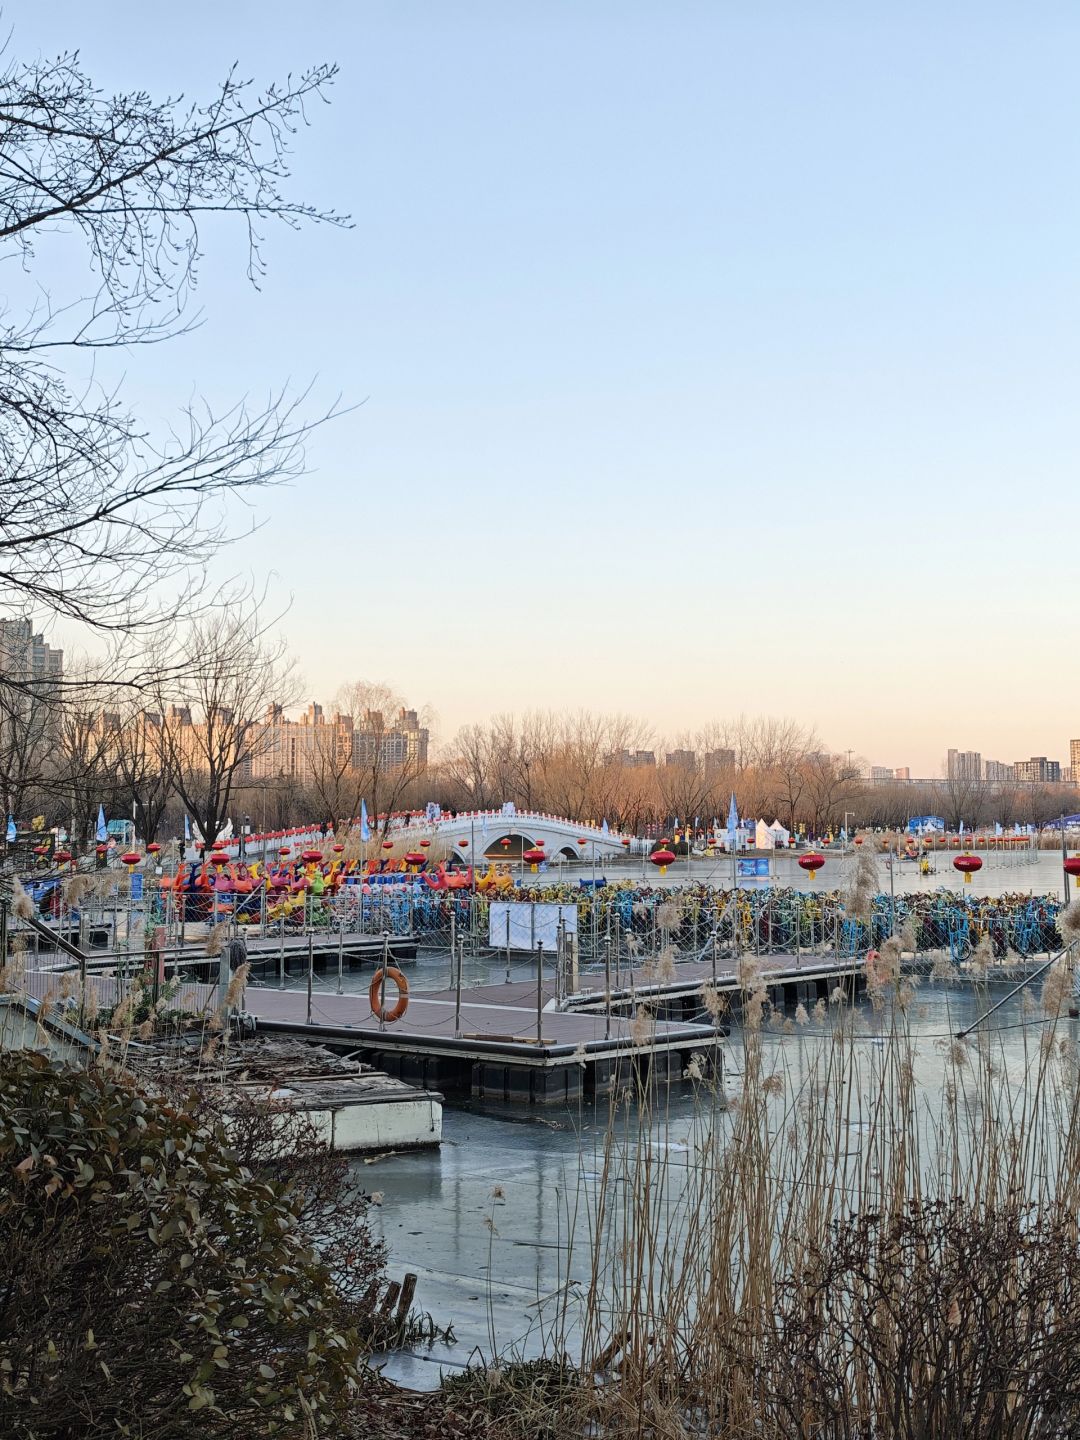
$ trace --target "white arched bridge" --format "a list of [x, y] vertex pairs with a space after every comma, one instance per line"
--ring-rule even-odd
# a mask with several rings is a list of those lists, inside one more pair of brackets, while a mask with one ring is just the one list
[[560, 859], [592, 861], [624, 855], [636, 847], [632, 837], [591, 824], [584, 824], [540, 812], [522, 811], [507, 814], [502, 811], [480, 811], [440, 817], [436, 820], [415, 819], [398, 830], [392, 825], [390, 831], [392, 836], [402, 833], [439, 839], [464, 860], [475, 858], [517, 860], [529, 849], [542, 848], [551, 863]]
[[[569, 861], [599, 862], [631, 853], [639, 855], [647, 842], [589, 822], [574, 821], [542, 812], [497, 810], [445, 813], [432, 819], [417, 815], [391, 817], [386, 832], [387, 838], [419, 844], [422, 839], [437, 840], [463, 863], [479, 863], [483, 860], [519, 860], [529, 849], [542, 848], [549, 862]], [[247, 837], [245, 849], [252, 856], [274, 851], [285, 839], [291, 844], [319, 844], [324, 838], [317, 825]], [[219, 849], [237, 851], [240, 841], [234, 836], [219, 842]], [[373, 824], [372, 839], [378, 838]]]

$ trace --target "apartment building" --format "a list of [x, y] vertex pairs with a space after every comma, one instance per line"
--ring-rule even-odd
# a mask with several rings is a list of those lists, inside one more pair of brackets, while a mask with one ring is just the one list
[[982, 760], [980, 752], [964, 751], [949, 749], [947, 753], [946, 775], [949, 780], [966, 781], [979, 781], [983, 779]]
[[43, 634], [34, 632], [30, 620], [25, 618], [0, 618], [0, 677], [17, 684], [36, 682], [58, 681], [63, 678], [63, 650], [46, 643]]
[[253, 744], [252, 779], [259, 780], [284, 776], [306, 780], [326, 767], [340, 773], [348, 769], [423, 769], [428, 759], [429, 731], [419, 723], [417, 711], [402, 709], [389, 722], [381, 712], [366, 711], [359, 726], [350, 715], [335, 714], [328, 720], [321, 706], [312, 702], [298, 720], [287, 719], [281, 706], [270, 706]]
[[1060, 762], [1051, 760], [1044, 756], [1036, 756], [1024, 761], [1017, 761], [1013, 767], [1015, 780], [1026, 783], [1060, 783], [1062, 778]]
[[1014, 765], [989, 759], [984, 762], [984, 779], [991, 783], [1006, 783], [1016, 779]]

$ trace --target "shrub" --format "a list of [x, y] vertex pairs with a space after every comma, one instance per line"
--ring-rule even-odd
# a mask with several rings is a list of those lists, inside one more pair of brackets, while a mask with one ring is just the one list
[[112, 1072], [59, 1069], [40, 1055], [6, 1054], [0, 1065], [0, 1433], [35, 1440], [92, 1440], [101, 1435], [262, 1437], [306, 1423], [312, 1429], [348, 1406], [359, 1376], [356, 1336], [335, 1323], [341, 1307], [332, 1280], [303, 1238], [296, 1200], [282, 1185], [252, 1176], [213, 1126], [139, 1092], [132, 1082]]
[[865, 1213], [836, 1226], [827, 1245], [812, 1244], [803, 1267], [779, 1286], [778, 1319], [763, 1364], [762, 1407], [780, 1437], [823, 1434], [849, 1440], [866, 1435], [892, 1440], [945, 1435], [957, 1440], [1027, 1440], [1030, 1436], [1071, 1437], [1080, 1433], [1080, 1262], [1074, 1217], [1062, 1211], [1049, 1215], [1016, 1201], [992, 1210], [959, 1199], [910, 1205], [898, 1214]]

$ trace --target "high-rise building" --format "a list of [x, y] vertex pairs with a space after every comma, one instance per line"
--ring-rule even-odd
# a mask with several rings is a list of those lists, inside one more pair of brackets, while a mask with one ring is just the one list
[[896, 767], [894, 771], [894, 778], [899, 781], [911, 781], [911, 771], [909, 766], [902, 767]]
[[981, 753], [949, 749], [947, 753], [947, 776], [948, 780], [979, 781], [983, 779]]
[[665, 765], [672, 767], [694, 767], [696, 758], [694, 750], [685, 749], [677, 749], [665, 755]]
[[996, 783], [1005, 783], [1016, 779], [1014, 765], [989, 759], [984, 762], [984, 778], [987, 782]]
[[1069, 750], [1070, 758], [1069, 763], [1074, 775], [1080, 775], [1080, 739], [1071, 739], [1069, 743]]
[[890, 781], [895, 778], [894, 770], [888, 767], [871, 765], [869, 771], [869, 780], [872, 782], [879, 782]]
[[655, 752], [648, 750], [639, 750], [633, 751], [625, 750], [610, 753], [607, 758], [607, 763], [614, 765], [620, 765], [629, 768], [656, 768]]
[[58, 687], [63, 678], [63, 650], [47, 645], [42, 634], [35, 634], [28, 618], [0, 618], [0, 686], [2, 690], [0, 709], [0, 742], [9, 754], [21, 753], [26, 760], [41, 747], [47, 747], [55, 740], [59, 718], [58, 709], [52, 701], [58, 697]]
[[43, 634], [33, 634], [31, 622], [25, 618], [0, 619], [0, 675], [14, 684], [29, 684], [36, 682], [60, 681], [63, 677], [63, 650], [46, 644]]
[[1013, 767], [1016, 780], [1025, 783], [1059, 783], [1061, 779], [1061, 767], [1060, 762], [1048, 759], [1044, 756], [1035, 756], [1026, 761], [1017, 761]]
[[736, 762], [736, 754], [734, 748], [721, 748], [706, 753], [703, 758], [705, 764], [716, 768], [727, 769], [734, 767]]
[[429, 739], [429, 729], [420, 725], [416, 711], [402, 708], [392, 723], [387, 723], [381, 712], [367, 710], [362, 722], [353, 730], [352, 745], [353, 764], [358, 768], [368, 767], [376, 763], [385, 768], [401, 768], [407, 766], [422, 769], [427, 763]]

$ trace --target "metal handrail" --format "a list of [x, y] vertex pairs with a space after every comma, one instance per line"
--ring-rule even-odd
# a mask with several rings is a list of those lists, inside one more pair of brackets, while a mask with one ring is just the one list
[[1018, 994], [1028, 985], [1045, 973], [1058, 961], [1068, 954], [1071, 947], [1067, 946], [1050, 958], [1045, 964], [1028, 976], [1014, 988], [969, 1025], [960, 1031], [956, 1032], [956, 1039], [960, 1041], [985, 1020]]

